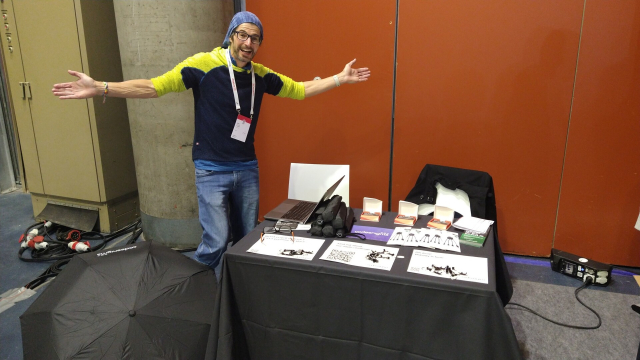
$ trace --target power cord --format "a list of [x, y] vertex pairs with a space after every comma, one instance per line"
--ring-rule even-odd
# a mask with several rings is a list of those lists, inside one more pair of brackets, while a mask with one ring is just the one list
[[[23, 287], [32, 290], [42, 285], [49, 279], [57, 276], [72, 257], [82, 252], [94, 252], [102, 249], [111, 241], [130, 232], [131, 234], [126, 244], [133, 244], [142, 233], [141, 222], [139, 218], [137, 221], [111, 234], [105, 234], [97, 232], [84, 232], [48, 222], [38, 223], [29, 226], [22, 235], [20, 239], [21, 247], [18, 254], [21, 261], [29, 262], [56, 261], [40, 275]], [[77, 246], [69, 247], [78, 244], [81, 239], [84, 247], [81, 252]], [[27, 249], [31, 250], [30, 257], [24, 257], [23, 254]], [[55, 239], [49, 234], [55, 230]], [[34, 244], [28, 245], [31, 240]]]
[[135, 243], [137, 240], [141, 235], [143, 231], [143, 229], [141, 227], [141, 223], [142, 222], [138, 221], [132, 231], [132, 233], [130, 237], [126, 243], [128, 245]]
[[[593, 309], [585, 304], [578, 296], [578, 293], [592, 284], [593, 280], [591, 277], [586, 277], [584, 284], [575, 290], [574, 294], [579, 303], [596, 315], [598, 319], [598, 324], [595, 326], [580, 326], [568, 324], [561, 323], [548, 318], [543, 316], [530, 308], [520, 304], [511, 302], [506, 305], [504, 309], [511, 309], [515, 310], [521, 308], [528, 312], [540, 317], [543, 319], [560, 326], [576, 329], [587, 330], [592, 330], [597, 329], [601, 326], [602, 322], [600, 315]], [[515, 307], [507, 307], [511, 305]]]
[[38, 287], [46, 282], [50, 278], [57, 276], [61, 272], [63, 268], [71, 259], [64, 259], [57, 261], [48, 268], [39, 276], [30, 282], [26, 285], [24, 287], [28, 289], [34, 290]]
[[[119, 237], [128, 233], [133, 233], [130, 241], [135, 241], [142, 231], [140, 228], [140, 218], [137, 221], [117, 231], [110, 234], [105, 234], [97, 232], [84, 232], [48, 222], [34, 224], [28, 227], [22, 235], [20, 239], [21, 247], [18, 253], [20, 260], [27, 262], [34, 262], [53, 261], [69, 259], [81, 252], [89, 252], [101, 250], [111, 241]], [[29, 249], [31, 257], [22, 256]], [[55, 229], [55, 238], [51, 236]], [[29, 246], [30, 241], [35, 242]], [[78, 245], [71, 248], [70, 245]]]

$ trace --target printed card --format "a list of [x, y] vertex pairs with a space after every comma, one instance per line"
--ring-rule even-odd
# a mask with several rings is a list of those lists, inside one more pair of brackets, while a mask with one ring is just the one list
[[385, 270], [389, 271], [393, 265], [399, 250], [398, 248], [387, 247], [353, 242], [335, 240], [320, 258], [322, 260], [332, 261], [357, 266]]
[[411, 227], [396, 227], [387, 242], [387, 245], [404, 245], [405, 241], [412, 229]]
[[364, 197], [363, 204], [363, 212], [361, 213], [360, 220], [367, 221], [379, 222], [380, 218], [382, 214], [382, 201], [377, 199], [372, 198]]
[[399, 208], [397, 217], [393, 220], [395, 224], [413, 226], [417, 220], [418, 214], [418, 205], [410, 202], [403, 201], [399, 201]]
[[488, 284], [488, 265], [487, 258], [476, 257], [432, 252], [420, 250], [414, 250], [407, 271], [409, 272], [444, 278]]
[[264, 234], [262, 241], [258, 240], [247, 252], [272, 256], [306, 260], [311, 261], [318, 252], [324, 242], [324, 239], [320, 239], [299, 237], [295, 237], [295, 241], [291, 240], [291, 236], [287, 236], [271, 234]]

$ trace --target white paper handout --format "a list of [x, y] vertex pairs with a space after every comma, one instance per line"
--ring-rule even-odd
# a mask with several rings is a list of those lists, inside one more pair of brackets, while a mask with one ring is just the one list
[[405, 234], [403, 234], [404, 240], [404, 246], [409, 246], [414, 247], [421, 246], [420, 243], [425, 243], [425, 239], [427, 239], [430, 232], [430, 230], [425, 228], [412, 228]]
[[454, 232], [444, 231], [426, 228], [417, 229], [408, 227], [396, 227], [387, 242], [387, 245], [396, 245], [431, 248], [457, 252], [461, 252], [458, 234]]
[[387, 242], [387, 245], [404, 245], [405, 239], [409, 234], [412, 229], [411, 227], [396, 227]]
[[488, 284], [488, 265], [487, 258], [476, 257], [432, 252], [420, 250], [414, 250], [407, 271], [409, 272], [451, 279]]
[[486, 234], [489, 228], [494, 222], [490, 220], [487, 220], [470, 216], [464, 216], [453, 224], [454, 227], [463, 230], [476, 232], [482, 234]]
[[324, 243], [324, 239], [318, 239], [299, 237], [295, 237], [295, 241], [291, 241], [291, 236], [287, 236], [271, 234], [265, 234], [262, 241], [258, 240], [247, 252], [265, 255], [306, 260], [311, 261]]
[[319, 259], [323, 260], [332, 261], [356, 266], [379, 269], [390, 271], [399, 250], [398, 248], [387, 247], [353, 242], [335, 240]]
[[453, 232], [446, 231], [434, 229], [422, 229], [428, 231], [418, 240], [418, 246], [424, 247], [444, 250], [457, 252], [461, 252], [459, 241], [459, 237], [457, 233]]

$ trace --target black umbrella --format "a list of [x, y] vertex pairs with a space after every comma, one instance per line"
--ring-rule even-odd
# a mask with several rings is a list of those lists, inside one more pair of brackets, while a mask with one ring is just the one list
[[131, 245], [75, 256], [58, 276], [42, 293], [21, 317], [24, 359], [200, 359], [204, 357], [213, 313], [217, 283], [213, 270], [173, 250], [151, 242], [139, 242]]

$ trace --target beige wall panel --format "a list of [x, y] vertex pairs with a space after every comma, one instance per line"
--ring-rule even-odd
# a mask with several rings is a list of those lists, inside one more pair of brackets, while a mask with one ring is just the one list
[[[31, 192], [42, 193], [44, 192], [33, 126], [31, 117], [31, 113], [28, 100], [23, 98], [22, 89], [18, 84], [25, 81], [19, 37], [16, 31], [16, 22], [12, 1], [8, 0], [0, 3], [0, 8], [7, 13], [7, 18], [3, 23], [9, 26], [9, 30], [5, 28], [2, 36], [0, 37], [2, 45], [2, 50], [7, 72], [7, 83], [9, 87], [8, 91], [18, 135], [21, 149], [21, 154], [24, 165], [25, 176], [24, 181], [26, 189]], [[13, 52], [9, 51], [9, 46], [13, 47]], [[7, 42], [10, 37], [11, 43]]]
[[[109, 98], [103, 105], [103, 99], [98, 96], [88, 102], [91, 126], [94, 142], [95, 159], [100, 189], [100, 196], [102, 201], [108, 201], [137, 190], [136, 179], [130, 128], [126, 100], [119, 98]], [[106, 80], [112, 82], [123, 81], [113, 1], [76, 1], [76, 10], [82, 60], [85, 73], [97, 80]]]
[[24, 70], [31, 85], [32, 99], [30, 100], [34, 131], [37, 144], [44, 189], [46, 194], [92, 201], [100, 201], [93, 146], [86, 101], [61, 101], [52, 95], [51, 90], [53, 84], [60, 81], [68, 69], [82, 70], [75, 15], [74, 3], [70, 1], [40, 1], [20, 1], [14, 3], [16, 18], [20, 32]]

